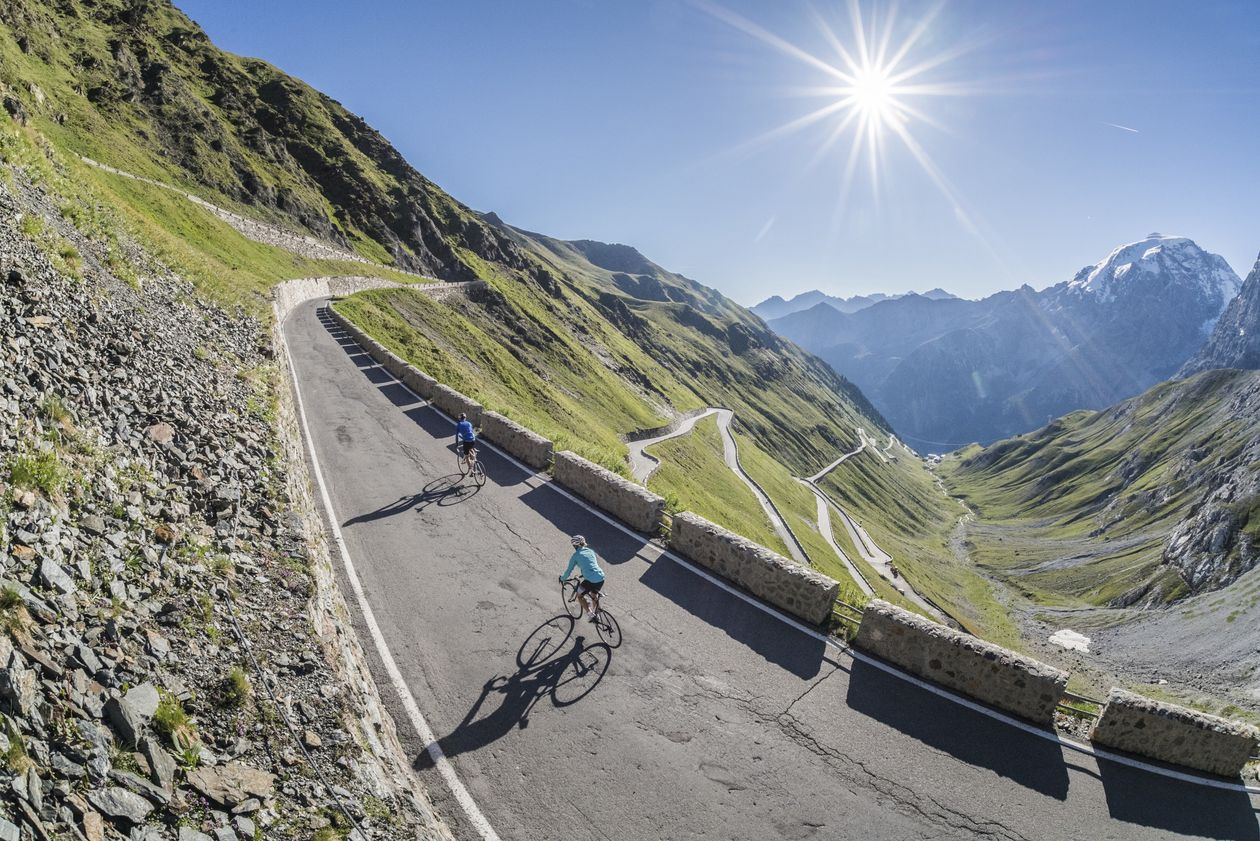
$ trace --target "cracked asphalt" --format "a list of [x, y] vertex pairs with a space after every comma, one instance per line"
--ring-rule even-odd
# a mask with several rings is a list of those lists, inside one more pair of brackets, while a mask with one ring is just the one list
[[[1190, 785], [1077, 753], [947, 701], [795, 630], [663, 556], [659, 546], [628, 536], [494, 453], [482, 451], [490, 482], [479, 491], [456, 474], [451, 424], [408, 393], [337, 330], [311, 303], [297, 309], [284, 326], [312, 434], [337, 517], [373, 611], [411, 692], [463, 781], [502, 839], [613, 839], [1145, 839], [1181, 837], [1260, 839], [1259, 802], [1241, 793]], [[567, 534], [587, 534], [609, 573], [606, 606], [621, 623], [622, 639], [616, 648], [600, 640], [591, 625], [564, 618], [557, 581], [569, 554]], [[402, 713], [379, 663], [373, 662], [383, 694], [437, 808], [462, 839], [475, 837]], [[352, 618], [373, 660], [372, 644], [357, 613]]]

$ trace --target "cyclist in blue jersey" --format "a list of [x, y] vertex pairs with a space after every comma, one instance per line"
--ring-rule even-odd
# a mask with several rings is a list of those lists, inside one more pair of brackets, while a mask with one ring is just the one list
[[475, 453], [476, 435], [472, 424], [467, 418], [466, 414], [461, 413], [456, 424], [456, 446], [465, 462], [471, 463]]
[[564, 573], [558, 578], [563, 583], [576, 567], [582, 579], [577, 588], [577, 597], [589, 620], [594, 623], [596, 613], [599, 609], [599, 594], [605, 582], [605, 575], [593, 550], [588, 547], [586, 540], [582, 535], [575, 535], [570, 539], [574, 550]]

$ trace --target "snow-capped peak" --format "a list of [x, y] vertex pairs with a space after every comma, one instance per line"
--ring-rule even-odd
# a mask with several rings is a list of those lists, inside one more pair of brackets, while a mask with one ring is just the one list
[[1080, 294], [1094, 297], [1101, 303], [1110, 303], [1124, 292], [1138, 285], [1159, 280], [1197, 286], [1204, 299], [1217, 305], [1217, 316], [1238, 293], [1242, 282], [1222, 257], [1205, 251], [1189, 238], [1152, 233], [1142, 240], [1119, 247], [1098, 264], [1081, 270], [1068, 285], [1068, 289]]

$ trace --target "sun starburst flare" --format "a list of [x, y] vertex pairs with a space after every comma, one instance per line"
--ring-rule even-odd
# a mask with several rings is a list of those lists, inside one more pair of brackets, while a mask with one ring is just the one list
[[897, 14], [893, 5], [879, 23], [865, 19], [856, 0], [849, 2], [848, 39], [842, 39], [830, 23], [814, 10], [814, 23], [836, 57], [826, 60], [709, 0], [694, 0], [697, 6], [715, 18], [751, 36], [813, 69], [824, 77], [817, 85], [793, 89], [794, 95], [824, 99], [823, 105], [740, 146], [745, 149], [829, 120], [832, 126], [806, 168], [816, 166], [836, 146], [847, 140], [848, 152], [842, 171], [838, 206], [843, 209], [859, 167], [864, 159], [874, 193], [878, 198], [881, 169], [887, 141], [893, 137], [905, 148], [934, 185], [945, 195], [966, 227], [975, 229], [958, 195], [913, 133], [918, 125], [945, 129], [918, 105], [924, 98], [968, 95], [977, 89], [973, 86], [933, 79], [933, 73], [976, 46], [968, 43], [924, 55], [923, 43], [941, 8], [939, 4], [923, 16], [894, 44]]

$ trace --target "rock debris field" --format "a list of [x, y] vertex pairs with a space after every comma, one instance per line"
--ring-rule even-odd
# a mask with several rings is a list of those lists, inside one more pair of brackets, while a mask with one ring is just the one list
[[[24, 839], [306, 839], [447, 837], [428, 805], [368, 748], [384, 734], [363, 731], [361, 703], [313, 628], [312, 596], [317, 592], [306, 523], [287, 498], [284, 456], [277, 440], [276, 396], [282, 385], [262, 324], [200, 302], [190, 286], [128, 244], [128, 257], [141, 278], [138, 288], [113, 278], [98, 262], [104, 247], [80, 235], [18, 174], [0, 195], [0, 841]], [[26, 214], [39, 214], [82, 254], [83, 280], [57, 273], [36, 244], [19, 233]]]

